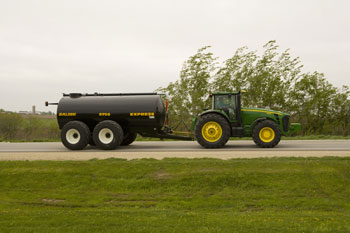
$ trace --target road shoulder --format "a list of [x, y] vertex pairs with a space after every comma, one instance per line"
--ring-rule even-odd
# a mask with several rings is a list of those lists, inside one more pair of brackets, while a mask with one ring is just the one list
[[275, 157], [324, 157], [329, 156], [346, 157], [350, 157], [350, 151], [236, 151], [209, 151], [196, 151], [156, 152], [122, 152], [118, 151], [86, 152], [87, 151], [81, 152], [0, 152], [0, 161], [19, 160], [27, 160], [31, 161], [38, 160], [53, 160], [57, 161], [70, 160], [82, 160], [115, 158], [128, 159], [126, 160], [148, 158], [158, 159], [169, 158], [214, 158], [226, 160], [226, 159], [241, 158], [252, 158]]

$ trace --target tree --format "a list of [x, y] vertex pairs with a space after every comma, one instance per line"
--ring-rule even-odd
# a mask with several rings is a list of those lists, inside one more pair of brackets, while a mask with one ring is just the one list
[[248, 52], [246, 47], [239, 48], [235, 53], [233, 57], [224, 62], [224, 67], [220, 69], [215, 78], [214, 85], [214, 89], [217, 91], [223, 90], [227, 91], [242, 90], [246, 90], [245, 98], [243, 98], [243, 103], [245, 106], [266, 107], [273, 109], [280, 110], [286, 108], [286, 103], [289, 99], [289, 90], [295, 80], [297, 80], [300, 75], [302, 66], [300, 64], [299, 58], [291, 58], [289, 50], [286, 50], [280, 54], [278, 52], [278, 47], [275, 41], [270, 41], [263, 46], [265, 50], [261, 56], [258, 56], [255, 51]]
[[349, 116], [349, 92], [347, 87], [345, 87], [343, 92], [328, 82], [322, 73], [315, 72], [313, 73], [309, 73], [303, 74], [303, 76], [295, 85], [291, 93], [291, 99], [290, 108], [294, 110], [296, 119], [304, 125], [303, 130], [305, 134], [346, 134], [343, 129], [347, 129], [349, 126], [347, 116]]
[[247, 47], [244, 47], [237, 49], [232, 58], [227, 59], [224, 63], [223, 67], [219, 69], [215, 76], [213, 83], [213, 90], [215, 91], [230, 92], [238, 90], [243, 90], [247, 88], [248, 84], [248, 78], [251, 77], [254, 71], [254, 63], [256, 62], [257, 56], [255, 51], [247, 52]]
[[0, 113], [0, 139], [6, 140], [13, 139], [17, 132], [21, 127], [23, 121], [22, 117], [18, 114], [14, 113]]
[[36, 136], [33, 134], [37, 134], [42, 126], [42, 121], [36, 116], [29, 116], [24, 123], [24, 127], [23, 127], [26, 139], [26, 140], [30, 139], [28, 140], [34, 139], [32, 138]]
[[348, 86], [343, 86], [337, 93], [334, 97], [334, 100], [332, 104], [333, 112], [334, 116], [332, 120], [336, 130], [334, 134], [347, 136], [350, 135], [350, 102], [349, 98], [350, 94], [350, 91]]
[[211, 91], [211, 86], [210, 84], [211, 78], [215, 73], [216, 69], [216, 59], [211, 52], [206, 52], [210, 47], [209, 45], [198, 50], [197, 53], [184, 62], [180, 75], [180, 80], [178, 80], [174, 83], [170, 83], [167, 87], [158, 89], [158, 91], [162, 91], [168, 95], [170, 103], [169, 108], [169, 122], [173, 127], [180, 122], [185, 122], [185, 126], [179, 128], [185, 131], [189, 124], [189, 119], [203, 111], [203, 109], [209, 107], [210, 103], [209, 95]]

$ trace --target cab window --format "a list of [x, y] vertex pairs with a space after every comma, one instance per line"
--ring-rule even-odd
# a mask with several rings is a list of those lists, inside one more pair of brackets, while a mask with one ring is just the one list
[[234, 110], [235, 108], [235, 96], [233, 95], [216, 95], [215, 98], [215, 105], [214, 107], [215, 109], [219, 109], [230, 108]]
[[225, 111], [228, 116], [232, 119], [236, 118], [235, 117], [235, 107], [236, 109], [235, 102], [235, 95], [215, 95], [214, 102], [214, 109], [223, 110]]

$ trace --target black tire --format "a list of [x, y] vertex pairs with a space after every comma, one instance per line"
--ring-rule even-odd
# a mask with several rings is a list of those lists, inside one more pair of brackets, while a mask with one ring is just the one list
[[[231, 135], [231, 131], [230, 126], [227, 120], [222, 116], [218, 114], [212, 113], [201, 116], [198, 120], [195, 127], [195, 136], [198, 143], [202, 146], [206, 148], [219, 148], [225, 146]], [[218, 124], [221, 128], [222, 133], [217, 133], [221, 130], [217, 129]], [[213, 135], [212, 139], [210, 141], [210, 137]], [[216, 123], [216, 124], [210, 123], [208, 122], [212, 122]], [[211, 125], [210, 124], [214, 125], [212, 126], [214, 127], [210, 127]], [[205, 125], [208, 123], [209, 125]], [[207, 133], [204, 132], [206, 131]]]
[[91, 146], [96, 146], [95, 142], [93, 141], [93, 137], [91, 134], [89, 138], [89, 143], [87, 143]]
[[80, 121], [71, 121], [67, 123], [66, 123], [62, 129], [61, 132], [61, 140], [65, 147], [71, 150], [80, 150], [84, 149], [87, 145], [89, 141], [90, 135], [90, 131], [87, 125], [84, 123]]
[[[254, 141], [259, 147], [266, 148], [271, 148], [276, 146], [279, 142], [281, 138], [281, 132], [279, 126], [274, 122], [270, 120], [265, 120], [257, 123], [253, 130], [252, 136]], [[267, 135], [267, 136], [264, 137], [263, 131], [264, 132], [265, 131]]]
[[134, 142], [137, 136], [137, 133], [133, 133], [130, 132], [126, 133], [121, 143], [121, 146], [125, 146], [129, 145]]
[[93, 131], [93, 140], [98, 147], [105, 150], [109, 150], [116, 149], [121, 143], [124, 136], [123, 131], [120, 125], [116, 122], [110, 120], [106, 120], [101, 122], [96, 125]]

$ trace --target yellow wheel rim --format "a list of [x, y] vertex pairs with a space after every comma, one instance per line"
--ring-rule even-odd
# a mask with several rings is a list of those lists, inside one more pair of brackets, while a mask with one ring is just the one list
[[221, 138], [222, 134], [222, 129], [219, 123], [212, 121], [205, 123], [202, 128], [202, 135], [205, 140], [209, 142], [215, 142], [219, 140]]
[[273, 140], [275, 137], [275, 132], [272, 128], [268, 127], [265, 127], [261, 129], [259, 133], [259, 137], [261, 140], [262, 141], [267, 143], [273, 141]]

